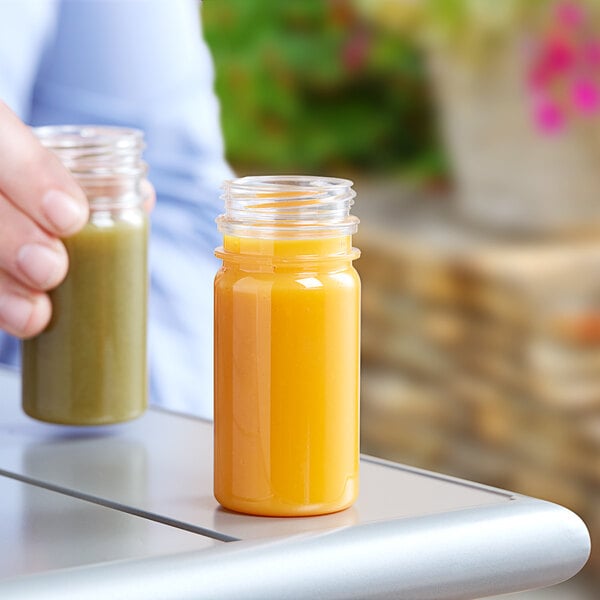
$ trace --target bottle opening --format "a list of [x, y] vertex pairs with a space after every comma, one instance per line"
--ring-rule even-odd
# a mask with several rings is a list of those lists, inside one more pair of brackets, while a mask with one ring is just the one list
[[147, 166], [141, 157], [145, 147], [142, 131], [128, 128], [88, 125], [60, 125], [34, 128], [33, 132], [44, 146], [55, 154], [70, 171], [86, 193], [91, 207], [96, 209], [111, 208], [140, 204], [140, 184], [147, 172]]
[[349, 214], [356, 194], [352, 188], [353, 182], [346, 179], [304, 176], [250, 176], [224, 182], [222, 198], [225, 204], [225, 213], [217, 218], [218, 230], [225, 235], [240, 237], [255, 237], [272, 239], [328, 237], [350, 235], [356, 232], [359, 219]]
[[34, 128], [33, 131], [43, 145], [57, 155], [61, 161], [77, 178], [92, 179], [110, 175], [120, 175], [143, 176], [146, 171], [146, 165], [140, 158], [145, 147], [142, 131], [128, 128], [85, 125], [60, 125]]

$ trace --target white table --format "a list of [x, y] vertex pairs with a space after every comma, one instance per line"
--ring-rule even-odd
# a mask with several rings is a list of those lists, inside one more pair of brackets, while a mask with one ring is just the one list
[[587, 560], [591, 545], [586, 527], [575, 514], [557, 505], [486, 486], [367, 457], [361, 460], [361, 496], [353, 508], [333, 515], [304, 518], [272, 518], [244, 516], [221, 509], [212, 496], [212, 427], [207, 421], [154, 409], [132, 423], [100, 428], [74, 428], [37, 423], [21, 412], [18, 373], [0, 368], [0, 598], [60, 600], [97, 598], [133, 600], [240, 599], [356, 599], [465, 600], [556, 584], [576, 574]]

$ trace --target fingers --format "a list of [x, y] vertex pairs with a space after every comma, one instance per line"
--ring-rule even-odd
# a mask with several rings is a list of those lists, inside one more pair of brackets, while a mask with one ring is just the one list
[[65, 277], [68, 265], [68, 257], [62, 242], [56, 238], [49, 235], [23, 213], [13, 206], [4, 196], [0, 195], [0, 270], [20, 284], [37, 291], [45, 291], [58, 285]]
[[42, 292], [58, 285], [65, 276], [68, 265], [68, 256], [62, 243], [56, 238], [51, 236], [9, 202], [4, 196], [0, 195], [0, 329], [18, 337], [30, 337], [39, 333], [46, 327], [51, 315], [51, 306], [48, 296]]
[[49, 298], [46, 294], [32, 291], [21, 285], [13, 278], [0, 271], [0, 328], [17, 337], [26, 338], [36, 335], [42, 331], [48, 323], [51, 316], [51, 306]]
[[51, 313], [50, 299], [44, 292], [56, 286], [64, 279], [68, 266], [68, 256], [60, 238], [72, 235], [84, 226], [88, 217], [88, 205], [84, 192], [58, 158], [43, 146], [28, 127], [20, 121], [4, 103], [0, 101], [0, 328], [19, 337], [29, 337], [40, 333], [48, 323]]
[[0, 163], [2, 170], [0, 177], [0, 191], [10, 202], [47, 232], [56, 236], [68, 236], [79, 230], [87, 222], [88, 206], [84, 193], [67, 170], [53, 154], [43, 147], [29, 128], [19, 120], [5, 104], [0, 101]]
[[143, 203], [144, 209], [147, 213], [151, 213], [154, 208], [156, 201], [156, 193], [154, 187], [148, 180], [144, 179], [141, 184], [141, 194], [143, 199]]

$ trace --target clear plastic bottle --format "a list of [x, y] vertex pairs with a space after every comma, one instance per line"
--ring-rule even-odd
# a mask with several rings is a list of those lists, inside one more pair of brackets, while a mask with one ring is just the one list
[[224, 507], [244, 513], [279, 516], [312, 515], [335, 512], [351, 506], [358, 494], [359, 442], [359, 376], [360, 278], [351, 263], [360, 253], [351, 246], [358, 219], [349, 215], [355, 194], [350, 181], [331, 177], [246, 177], [225, 183], [226, 212], [217, 221], [225, 241], [215, 254], [224, 261], [215, 281], [215, 496]]
[[43, 333], [22, 343], [22, 399], [25, 412], [36, 419], [50, 422], [75, 425], [96, 425], [120, 422], [140, 416], [147, 406], [147, 353], [146, 349], [148, 277], [147, 268], [148, 218], [143, 206], [143, 184], [147, 169], [141, 158], [144, 134], [136, 130], [98, 126], [53, 126], [38, 128], [35, 132], [43, 144], [57, 155], [70, 170], [87, 195], [90, 208], [89, 222], [80, 233], [63, 240], [69, 256], [69, 272], [62, 284], [50, 292], [53, 310], [51, 321]]

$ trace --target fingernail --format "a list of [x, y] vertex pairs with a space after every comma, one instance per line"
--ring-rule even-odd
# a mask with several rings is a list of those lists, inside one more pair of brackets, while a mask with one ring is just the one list
[[48, 219], [60, 233], [73, 233], [84, 225], [87, 219], [86, 211], [83, 205], [67, 194], [57, 190], [51, 190], [45, 194], [42, 201], [42, 205], [45, 215]]
[[0, 321], [4, 324], [10, 326], [13, 330], [20, 331], [25, 331], [33, 312], [33, 305], [28, 299], [18, 296], [10, 294], [6, 294], [0, 297]]
[[17, 256], [17, 263], [22, 272], [30, 281], [35, 286], [40, 289], [45, 289], [59, 282], [61, 274], [64, 268], [64, 258], [56, 251], [42, 244], [31, 243], [23, 245], [19, 250]]

